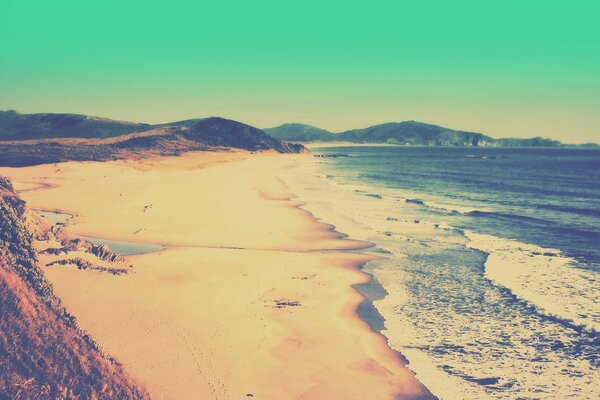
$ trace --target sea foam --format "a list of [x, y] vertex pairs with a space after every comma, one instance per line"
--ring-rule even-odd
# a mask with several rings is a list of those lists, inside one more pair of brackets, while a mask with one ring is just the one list
[[465, 231], [465, 235], [469, 240], [468, 246], [488, 254], [485, 266], [485, 276], [491, 281], [510, 290], [514, 295], [534, 306], [539, 312], [562, 320], [591, 332], [600, 332], [600, 313], [598, 307], [600, 303], [600, 290], [597, 290], [600, 283], [595, 274], [587, 270], [577, 268], [575, 260], [561, 255], [559, 250], [545, 248], [508, 239]]
[[[303, 207], [354, 239], [371, 241], [388, 253], [377, 253], [386, 257], [369, 263], [365, 267], [389, 293], [384, 299], [374, 301], [374, 306], [385, 319], [383, 332], [391, 347], [401, 352], [410, 362], [409, 366], [429, 389], [442, 400], [523, 398], [528, 399], [593, 399], [600, 374], [593, 359], [596, 346], [593, 338], [574, 329], [578, 325], [571, 321], [565, 325], [540, 314], [557, 314], [534, 305], [535, 298], [528, 299], [516, 293], [518, 285], [504, 284], [492, 278], [494, 258], [501, 256], [507, 262], [540, 256], [556, 258], [566, 281], [580, 270], [569, 265], [558, 252], [513, 242], [491, 236], [483, 237], [471, 232], [453, 228], [449, 221], [427, 211], [431, 204], [406, 202], [407, 198], [429, 198], [393, 188], [375, 185], [344, 175], [346, 171], [335, 170], [335, 179], [313, 179], [330, 173], [326, 165], [320, 164], [285, 173], [293, 179], [284, 179], [293, 193], [306, 203]], [[454, 214], [456, 218], [482, 208], [468, 204]], [[545, 280], [536, 275], [538, 270], [524, 274], [531, 283]], [[576, 279], [582, 293], [594, 287]]]

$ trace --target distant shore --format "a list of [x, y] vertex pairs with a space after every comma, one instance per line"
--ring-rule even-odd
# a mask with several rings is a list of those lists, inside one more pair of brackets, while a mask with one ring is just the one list
[[[43, 269], [58, 295], [85, 330], [131, 374], [145, 384], [154, 398], [236, 398], [251, 397], [263, 399], [301, 398], [320, 399], [424, 399], [433, 398], [380, 335], [372, 331], [355, 313], [363, 298], [352, 286], [370, 280], [357, 268], [374, 257], [344, 250], [364, 248], [367, 243], [349, 240], [302, 209], [286, 185], [285, 170], [298, 163], [311, 163], [313, 158], [303, 155], [197, 152], [174, 157], [129, 161], [73, 162], [24, 168], [0, 168], [0, 174], [10, 176], [30, 208], [70, 211], [74, 216], [67, 227], [70, 233], [116, 240], [161, 244], [167, 248], [157, 252], [125, 257], [134, 272], [117, 276], [90, 270], [80, 270], [68, 265], [44, 268], [44, 256], [40, 259]], [[35, 182], [40, 190], [29, 190]]]

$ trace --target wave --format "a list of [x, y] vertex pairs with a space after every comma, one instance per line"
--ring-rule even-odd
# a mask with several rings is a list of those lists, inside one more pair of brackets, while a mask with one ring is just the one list
[[429, 201], [425, 201], [425, 205], [429, 207], [448, 211], [463, 214], [467, 214], [475, 212], [486, 213], [492, 212], [486, 209], [480, 208], [476, 208], [465, 206], [445, 204], [438, 203]]
[[600, 282], [593, 272], [578, 268], [574, 259], [561, 255], [560, 250], [545, 248], [508, 239], [467, 231], [463, 234], [469, 239], [468, 246], [488, 254], [485, 264], [485, 277], [495, 284], [507, 288], [512, 294], [534, 306], [539, 313], [566, 322], [574, 327], [591, 333], [600, 332], [600, 314], [597, 308], [600, 298], [597, 286]]
[[482, 208], [477, 208], [465, 206], [454, 204], [448, 204], [440, 203], [428, 200], [424, 200], [419, 198], [406, 198], [405, 201], [406, 203], [410, 203], [422, 205], [426, 207], [447, 211], [452, 213], [467, 214], [478, 212], [481, 213], [491, 213], [492, 211]]
[[539, 218], [522, 215], [491, 211], [473, 210], [467, 213], [468, 215], [476, 217], [487, 217], [501, 219], [509, 219], [522, 221], [526, 221], [538, 223], [546, 223], [547, 221]]
[[547, 204], [545, 205], [540, 205], [539, 207], [555, 211], [586, 216], [600, 217], [600, 210], [573, 207], [556, 205]]
[[[586, 341], [595, 340], [593, 335], [581, 333], [585, 324], [575, 319], [577, 308], [593, 310], [595, 306], [590, 302], [574, 307], [565, 306], [561, 309], [546, 308], [527, 290], [535, 291], [536, 282], [544, 282], [550, 278], [536, 276], [545, 270], [527, 265], [522, 274], [527, 282], [523, 290], [519, 286], [521, 259], [527, 263], [540, 257], [561, 258], [559, 250], [535, 248], [524, 255], [516, 248], [529, 246], [512, 241], [514, 254], [510, 257], [495, 240], [506, 240], [491, 236], [479, 242], [472, 232], [449, 225], [452, 220], [423, 212], [429, 207], [443, 209], [450, 213], [487, 212], [481, 208], [451, 205], [459, 199], [440, 199], [424, 194], [370, 183], [347, 175], [346, 171], [332, 179], [326, 179], [324, 173], [318, 178], [305, 171], [296, 175], [296, 182], [285, 180], [291, 191], [307, 204], [303, 207], [353, 238], [377, 243], [378, 248], [369, 250], [383, 257], [369, 263], [364, 268], [376, 277], [389, 295], [372, 303], [385, 319], [383, 331], [390, 346], [405, 355], [418, 379], [438, 397], [445, 400], [518, 398], [534, 393], [547, 399], [592, 398], [597, 380], [590, 359], [593, 355]], [[559, 288], [557, 294], [547, 293], [554, 302], [565, 302], [577, 296], [577, 290], [563, 291]], [[569, 285], [575, 268], [567, 265], [560, 272], [563, 278], [552, 277], [557, 285]], [[493, 278], [496, 268], [503, 268], [501, 260], [507, 260], [506, 272], [512, 277], [508, 282]], [[596, 283], [573, 278], [579, 288], [589, 296]], [[491, 255], [485, 256], [464, 247], [468, 242], [472, 248]], [[598, 317], [589, 312], [586, 319], [598, 322]], [[586, 326], [584, 330], [591, 331], [598, 328]], [[553, 348], [562, 344], [567, 350]], [[542, 364], [544, 369], [543, 375], [538, 372]], [[500, 265], [492, 265], [499, 258]]]

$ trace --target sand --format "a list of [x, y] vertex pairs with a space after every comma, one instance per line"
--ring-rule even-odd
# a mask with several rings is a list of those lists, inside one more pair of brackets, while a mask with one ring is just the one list
[[160, 159], [104, 162], [73, 162], [16, 169], [0, 167], [0, 175], [10, 176], [30, 208], [67, 211], [75, 215], [66, 226], [70, 233], [113, 239], [161, 244], [168, 248], [157, 253], [126, 257], [126, 263], [134, 266], [129, 274], [116, 276], [97, 271], [76, 269], [69, 265], [42, 268], [68, 309], [109, 355], [115, 358], [158, 399], [231, 399], [242, 398], [269, 399], [359, 399], [430, 398], [429, 394], [380, 335], [373, 332], [354, 312], [363, 299], [352, 286], [370, 278], [357, 268], [373, 257], [345, 250], [363, 248], [369, 244], [348, 239], [300, 208], [280, 176], [294, 164], [313, 162], [309, 155], [252, 154], [243, 152], [197, 153]]

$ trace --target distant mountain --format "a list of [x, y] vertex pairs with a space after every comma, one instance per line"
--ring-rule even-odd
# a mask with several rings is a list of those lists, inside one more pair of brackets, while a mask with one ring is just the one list
[[389, 123], [378, 125], [363, 129], [352, 130], [340, 133], [339, 135], [342, 140], [358, 143], [381, 143], [411, 145], [463, 146], [480, 146], [485, 145], [494, 140], [491, 137], [478, 133], [459, 131], [434, 125], [413, 121], [407, 121], [396, 123]]
[[358, 143], [381, 143], [411, 145], [467, 146], [481, 146], [493, 142], [493, 138], [479, 133], [460, 131], [415, 121], [405, 121], [377, 125], [362, 129], [351, 130], [339, 133], [335, 133], [309, 125], [299, 124], [286, 124], [273, 128], [264, 129], [267, 133], [276, 138], [289, 141], [310, 142], [315, 141], [340, 141]]
[[558, 147], [563, 145], [560, 141], [539, 137], [532, 138], [523, 139], [519, 138], [503, 138], [494, 140], [495, 145], [499, 146], [510, 147], [517, 147], [521, 146], [528, 147]]
[[329, 141], [335, 139], [335, 134], [329, 131], [309, 125], [297, 123], [287, 123], [277, 127], [264, 129], [268, 134], [278, 139], [286, 141], [299, 141], [303, 142], [318, 141]]
[[65, 138], [59, 139], [39, 139], [27, 141], [0, 141], [0, 166], [24, 166], [69, 161], [103, 161], [153, 155], [163, 156], [176, 155], [191, 151], [214, 150], [233, 148], [251, 151], [273, 150], [282, 153], [297, 153], [305, 151], [303, 145], [286, 143], [267, 135], [264, 131], [236, 121], [215, 117], [199, 120], [190, 126], [166, 126], [140, 132], [132, 133], [111, 138], [99, 139]]
[[[250, 150], [274, 148], [278, 151], [298, 151], [293, 148], [278, 141], [302, 142], [316, 142], [339, 141], [358, 143], [382, 143], [404, 145], [447, 146], [500, 146], [515, 147], [520, 146], [549, 147], [566, 146], [559, 141], [538, 137], [525, 139], [515, 138], [504, 138], [498, 139], [479, 133], [456, 130], [435, 125], [414, 121], [394, 122], [381, 124], [362, 129], [357, 129], [336, 133], [310, 125], [297, 123], [289, 123], [261, 130], [241, 123], [233, 124], [226, 129], [226, 119], [218, 118], [191, 119], [161, 124], [148, 124], [113, 120], [76, 114], [21, 114], [15, 111], [0, 111], [0, 144], [5, 141], [37, 139], [82, 138], [105, 139], [158, 131], [162, 129], [196, 132], [196, 142], [201, 142], [209, 146], [217, 146], [241, 148]], [[278, 140], [274, 142], [263, 136], [265, 133]], [[137, 139], [136, 142], [145, 141], [147, 146], [150, 139]], [[593, 147], [593, 143], [576, 147]], [[236, 131], [242, 136], [236, 136]], [[200, 132], [200, 126], [204, 131]]]
[[[498, 139], [479, 133], [456, 130], [435, 125], [414, 121], [405, 121], [380, 124], [362, 129], [357, 129], [336, 133], [330, 132], [310, 125], [298, 124], [284, 124], [277, 127], [264, 129], [270, 135], [281, 140], [301, 142], [318, 142], [337, 141], [357, 143], [439, 146], [486, 146], [525, 147], [552, 147], [565, 146], [559, 141], [538, 137], [525, 139], [515, 138], [506, 138]], [[577, 147], [593, 147], [589, 144]]]
[[47, 138], [66, 138], [70, 137], [89, 138], [106, 138], [153, 129], [153, 126], [148, 124], [118, 121], [102, 118], [76, 114], [52, 114], [48, 113], [36, 114], [21, 114], [11, 110], [9, 111], [0, 111], [0, 140], [21, 140]]

